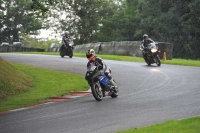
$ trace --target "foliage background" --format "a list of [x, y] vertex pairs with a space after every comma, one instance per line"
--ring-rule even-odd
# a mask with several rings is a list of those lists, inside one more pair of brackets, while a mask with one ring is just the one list
[[23, 41], [25, 35], [37, 35], [39, 29], [48, 28], [53, 28], [56, 34], [68, 30], [72, 36], [76, 38], [75, 44], [80, 44], [96, 42], [121, 41], [138, 41], [142, 40], [142, 35], [146, 33], [155, 41], [164, 42], [169, 42], [174, 44], [173, 54], [175, 58], [179, 58], [200, 59], [200, 49], [199, 45], [200, 39], [199, 40], [200, 32], [200, 0], [188, 0], [186, 1], [176, 0], [125, 0], [61, 0], [2, 0], [0, 3], [0, 30], [1, 28], [0, 37], [0, 42], [7, 41], [11, 42], [16, 41]]

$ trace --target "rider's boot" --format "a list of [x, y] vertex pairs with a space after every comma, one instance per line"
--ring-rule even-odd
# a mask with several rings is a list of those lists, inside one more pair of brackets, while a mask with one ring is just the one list
[[111, 87], [112, 87], [116, 88], [117, 86], [117, 85], [113, 80], [112, 78], [110, 81], [111, 85]]
[[108, 96], [111, 96], [113, 92], [117, 87], [117, 85], [113, 80], [112, 78], [111, 81], [110, 79], [111, 90], [108, 94]]

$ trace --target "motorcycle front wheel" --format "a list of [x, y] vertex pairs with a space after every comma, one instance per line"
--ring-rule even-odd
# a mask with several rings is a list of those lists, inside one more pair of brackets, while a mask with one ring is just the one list
[[60, 51], [60, 56], [63, 58], [65, 56], [65, 52], [63, 46], [61, 46]]
[[151, 62], [149, 60], [147, 64], [149, 67], [151, 64]]
[[60, 56], [63, 58], [65, 55], [61, 52], [60, 51]]
[[102, 101], [103, 97], [103, 92], [101, 87], [99, 87], [101, 86], [97, 84], [99, 83], [94, 83], [91, 87], [92, 93], [94, 97], [97, 101]]
[[148, 57], [144, 58], [144, 59], [148, 66], [152, 65], [151, 64], [151, 61], [148, 59], [146, 58]]
[[160, 58], [157, 56], [159, 55], [155, 56], [157, 66], [160, 66], [161, 65]]
[[73, 56], [73, 51], [71, 49], [69, 52], [69, 57], [72, 58]]

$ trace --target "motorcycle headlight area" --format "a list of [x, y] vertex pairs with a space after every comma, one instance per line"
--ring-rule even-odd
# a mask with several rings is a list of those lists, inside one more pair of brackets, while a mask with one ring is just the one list
[[72, 44], [69, 44], [69, 46], [72, 46]]
[[157, 49], [151, 49], [152, 54], [153, 53], [157, 51]]

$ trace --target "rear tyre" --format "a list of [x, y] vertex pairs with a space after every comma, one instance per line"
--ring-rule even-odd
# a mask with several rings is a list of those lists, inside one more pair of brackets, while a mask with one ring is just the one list
[[97, 101], [102, 101], [103, 97], [103, 92], [101, 88], [99, 88], [99, 87], [96, 82], [95, 84], [93, 84], [91, 88], [92, 92], [92, 93], [94, 97]]

